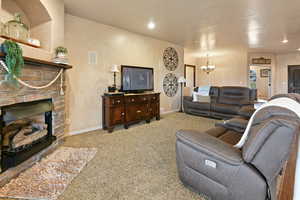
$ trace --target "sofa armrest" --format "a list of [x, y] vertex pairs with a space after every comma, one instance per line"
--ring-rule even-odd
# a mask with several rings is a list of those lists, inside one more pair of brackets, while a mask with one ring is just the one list
[[216, 160], [232, 165], [239, 165], [243, 163], [241, 151], [228, 144], [225, 143], [215, 137], [212, 136], [205, 133], [189, 130], [181, 130], [176, 133], [177, 138], [177, 142], [181, 142], [187, 145], [188, 145], [196, 150], [205, 154], [211, 157]]
[[183, 99], [183, 101], [188, 101], [192, 102], [193, 101], [193, 97], [191, 96], [184, 96]]

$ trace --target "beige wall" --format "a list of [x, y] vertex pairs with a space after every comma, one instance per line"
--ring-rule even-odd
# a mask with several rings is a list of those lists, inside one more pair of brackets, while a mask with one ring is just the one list
[[[24, 55], [36, 58], [50, 60], [52, 56], [48, 56], [57, 46], [64, 45], [64, 2], [61, 0], [41, 0], [39, 1], [35, 0], [27, 0], [29, 4], [32, 1], [32, 7], [26, 7], [27, 14], [33, 15], [37, 16], [42, 16], [46, 21], [47, 17], [44, 16], [50, 15], [51, 21], [47, 21], [41, 24], [31, 27], [31, 37], [41, 40], [43, 49], [45, 52], [41, 54], [41, 50], [37, 50], [37, 56], [32, 52], [30, 48], [24, 47]], [[26, 24], [30, 25], [30, 22], [25, 13], [19, 6], [15, 1], [9, 0], [0, 0], [0, 20], [4, 22], [10, 20], [15, 12], [22, 12], [23, 20]], [[42, 4], [42, 6], [34, 6], [34, 4]], [[2, 9], [2, 5], [6, 7], [6, 10]], [[39, 12], [47, 12], [47, 14], [42, 14]], [[4, 40], [1, 39], [0, 42]]]
[[[155, 85], [155, 91], [162, 92], [161, 97], [161, 110], [164, 112], [175, 110], [179, 108], [179, 97], [180, 93], [179, 90], [176, 97], [170, 98], [164, 95], [162, 87], [163, 76], [168, 73], [163, 64], [162, 56], [164, 49], [170, 46], [175, 48], [179, 54], [180, 60], [179, 68], [174, 72], [178, 76], [183, 75], [183, 48], [179, 46], [166, 42], [139, 35], [123, 30], [73, 16], [67, 14], [65, 17], [65, 44], [69, 49], [70, 53], [69, 56], [71, 63], [75, 67], [67, 72], [68, 82], [68, 92], [67, 96], [69, 131], [73, 133], [100, 127], [102, 118], [101, 101], [101, 96], [105, 92], [107, 87], [113, 83], [113, 76], [110, 69], [113, 64], [121, 65], [122, 64], [150, 67], [154, 67]], [[98, 64], [93, 65], [88, 64], [88, 51], [96, 52], [98, 55]], [[120, 80], [120, 74], [116, 78]], [[119, 80], [117, 85], [121, 85]]]
[[189, 51], [185, 52], [185, 62], [195, 62], [196, 57], [198, 69], [197, 70], [197, 86], [208, 85], [210, 80], [211, 85], [222, 86], [228, 85], [243, 86], [249, 86], [249, 82], [248, 78], [249, 68], [252, 58], [256, 58], [261, 57], [268, 58], [272, 60], [272, 65], [266, 65], [266, 67], [270, 67], [272, 72], [272, 87], [271, 96], [281, 93], [288, 93], [288, 78], [287, 65], [300, 65], [300, 53], [274, 54], [276, 53], [247, 53], [247, 51], [242, 49], [235, 49], [216, 56], [211, 57], [212, 64], [216, 65], [216, 70], [209, 75], [208, 75], [200, 70], [200, 66], [206, 64], [206, 58], [197, 58], [193, 52]]
[[[215, 65], [216, 69], [208, 75], [204, 72], [198, 69], [198, 85], [201, 86], [205, 85], [222, 86], [248, 86], [248, 74], [247, 55], [247, 51], [243, 49], [235, 49], [233, 50], [229, 50], [219, 55], [210, 57], [211, 64]], [[207, 59], [208, 58], [204, 57], [199, 59], [198, 66], [206, 65]]]
[[275, 92], [276, 94], [283, 93], [287, 93], [288, 91], [288, 65], [300, 65], [300, 53], [292, 53], [288, 54], [278, 54], [276, 57], [277, 66], [276, 67], [277, 72], [276, 75], [276, 88]]
[[1, 9], [1, 20], [4, 22], [8, 21], [13, 19], [13, 14], [16, 13], [20, 13], [22, 17], [22, 21], [29, 26], [30, 26], [30, 22], [23, 10], [19, 7], [15, 1], [9, 0], [1, 0], [1, 8], [5, 8], [6, 9]]
[[41, 0], [41, 2], [47, 10], [51, 18], [51, 42], [50, 51], [52, 51], [58, 46], [63, 46], [64, 44], [64, 27], [65, 29], [64, 20], [64, 1], [62, 0], [50, 0], [52, 1], [46, 0]]
[[185, 47], [184, 52], [184, 64], [193, 65], [197, 65], [198, 63], [198, 59], [199, 58], [195, 57], [194, 52], [193, 50], [187, 49]]

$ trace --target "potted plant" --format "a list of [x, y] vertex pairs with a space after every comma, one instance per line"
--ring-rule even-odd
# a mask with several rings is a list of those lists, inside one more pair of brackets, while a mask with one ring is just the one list
[[18, 86], [18, 83], [16, 79], [17, 77], [18, 79], [21, 75], [22, 69], [24, 65], [24, 62], [22, 49], [17, 43], [10, 40], [5, 40], [1, 45], [1, 53], [2, 51], [5, 55], [5, 62], [7, 66], [7, 71], [8, 69], [6, 76], [6, 80], [11, 82], [17, 86]]
[[59, 58], [66, 58], [66, 56], [68, 53], [68, 52], [67, 48], [60, 46], [55, 49], [56, 57]]

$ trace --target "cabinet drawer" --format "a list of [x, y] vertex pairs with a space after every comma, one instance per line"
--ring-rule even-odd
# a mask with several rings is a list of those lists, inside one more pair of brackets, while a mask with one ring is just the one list
[[109, 101], [109, 105], [112, 106], [117, 106], [125, 104], [124, 103], [124, 99], [121, 97], [112, 97], [114, 98], [110, 98]]
[[150, 101], [153, 102], [158, 102], [159, 100], [159, 95], [149, 95]]
[[127, 96], [129, 97], [125, 97], [126, 104], [133, 104], [138, 103], [139, 100], [137, 96]]
[[130, 104], [143, 103], [147, 103], [149, 100], [147, 96], [139, 95], [137, 96], [129, 96], [125, 98], [126, 104]]
[[139, 98], [139, 102], [142, 103], [147, 103], [149, 100], [149, 96], [140, 96]]

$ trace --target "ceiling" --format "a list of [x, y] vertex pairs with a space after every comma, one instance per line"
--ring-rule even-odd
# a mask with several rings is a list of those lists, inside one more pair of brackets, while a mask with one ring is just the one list
[[[87, 1], [77, 0], [64, 0], [67, 13], [124, 29], [137, 33], [172, 42], [183, 46], [189, 49], [200, 52], [211, 52], [229, 48], [245, 48], [252, 52], [270, 52], [274, 53], [285, 52], [296, 52], [300, 45], [300, 0], [91, 0]], [[147, 29], [147, 23], [152, 20], [156, 23], [156, 28], [152, 30]], [[290, 41], [286, 44], [280, 42], [285, 38]]]

